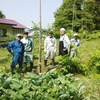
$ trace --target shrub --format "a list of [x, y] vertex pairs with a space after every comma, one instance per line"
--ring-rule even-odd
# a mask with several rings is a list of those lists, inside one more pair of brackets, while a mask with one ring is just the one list
[[88, 72], [88, 66], [87, 65], [82, 63], [76, 58], [71, 58], [67, 55], [63, 56], [62, 56], [60, 60], [61, 65], [62, 63], [63, 69], [64, 73], [63, 71], [64, 74], [69, 73], [74, 73], [85, 74], [85, 76]]
[[100, 74], [100, 51], [98, 50], [96, 50], [94, 54], [93, 52], [91, 59], [90, 57], [90, 70]]

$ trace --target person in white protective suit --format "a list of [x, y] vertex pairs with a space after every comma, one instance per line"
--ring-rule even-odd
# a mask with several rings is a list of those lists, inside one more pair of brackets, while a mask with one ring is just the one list
[[53, 37], [53, 32], [49, 32], [49, 36], [47, 37], [46, 38], [44, 42], [44, 50], [46, 53], [44, 61], [44, 67], [48, 66], [47, 65], [47, 61], [49, 56], [51, 57], [52, 62], [52, 66], [54, 66], [54, 58], [56, 50], [56, 39], [57, 38]]

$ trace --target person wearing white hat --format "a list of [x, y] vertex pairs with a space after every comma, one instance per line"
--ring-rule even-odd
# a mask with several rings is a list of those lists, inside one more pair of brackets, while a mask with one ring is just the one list
[[70, 42], [68, 37], [65, 33], [65, 29], [63, 28], [61, 28], [60, 31], [61, 37], [60, 37], [59, 50], [59, 55], [62, 55], [63, 56], [69, 53], [69, 46]]
[[8, 52], [9, 52], [13, 55], [12, 59], [12, 63], [10, 67], [11, 67], [11, 71], [13, 74], [14, 69], [17, 64], [19, 64], [20, 73], [22, 70], [22, 66], [23, 58], [24, 48], [24, 44], [20, 41], [21, 39], [21, 35], [19, 34], [17, 34], [15, 38], [16, 38], [16, 40], [11, 42], [7, 47]]
[[48, 66], [47, 65], [47, 61], [49, 56], [51, 57], [52, 62], [52, 66], [54, 66], [54, 58], [56, 50], [56, 39], [57, 38], [53, 37], [53, 32], [51, 32], [53, 31], [49, 32], [49, 36], [47, 37], [46, 38], [44, 42], [44, 50], [46, 53], [44, 61], [44, 67]]
[[70, 47], [71, 49], [70, 54], [70, 58], [75, 58], [77, 55], [77, 51], [80, 47], [80, 40], [78, 38], [78, 34], [76, 32], [74, 35], [74, 38], [70, 40]]

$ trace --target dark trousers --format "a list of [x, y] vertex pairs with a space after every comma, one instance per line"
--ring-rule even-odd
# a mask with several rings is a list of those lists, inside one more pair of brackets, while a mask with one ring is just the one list
[[18, 53], [14, 53], [13, 58], [12, 56], [12, 61], [11, 68], [15, 68], [15, 67], [18, 63], [20, 67], [22, 67], [23, 59], [23, 55]]
[[63, 41], [60, 41], [59, 46], [59, 55], [63, 56], [68, 54], [68, 49], [64, 50], [65, 49], [63, 43]]
[[66, 51], [60, 50], [59, 55], [63, 56], [68, 54], [68, 49], [64, 50]]

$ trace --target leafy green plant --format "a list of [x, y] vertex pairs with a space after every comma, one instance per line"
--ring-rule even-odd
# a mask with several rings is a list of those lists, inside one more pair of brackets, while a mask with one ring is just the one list
[[90, 70], [100, 74], [100, 51], [98, 50], [96, 50], [94, 54], [93, 52], [91, 59], [90, 60], [90, 67], [91, 65]]
[[57, 73], [56, 69], [53, 69], [46, 73], [42, 73], [38, 75], [31, 73], [28, 72], [25, 76], [24, 74], [24, 78], [18, 74], [11, 76], [9, 72], [9, 74], [5, 73], [6, 74], [0, 73], [1, 77], [0, 78], [0, 99], [3, 100], [35, 100], [85, 100], [84, 96], [85, 94], [86, 93], [82, 90], [86, 87], [81, 83], [80, 83], [77, 85], [73, 84], [80, 79], [75, 78], [71, 78], [72, 74], [67, 74], [64, 76], [63, 76], [59, 73]]
[[[7, 35], [6, 40], [6, 41], [10, 42], [15, 40], [15, 35], [11, 34], [9, 32], [5, 35]], [[22, 33], [21, 35], [23, 36]]]
[[9, 33], [5, 34], [7, 35], [6, 41], [10, 42], [14, 40], [15, 40], [15, 36]]
[[83, 74], [82, 73], [86, 75], [88, 71], [88, 68], [86, 64], [82, 64], [80, 61], [79, 62], [77, 58], [71, 58], [67, 55], [63, 56], [62, 56], [60, 60], [61, 65], [62, 63], [63, 68], [62, 68], [65, 74], [67, 73], [65, 72], [70, 73], [78, 73], [81, 74], [79, 73]]

